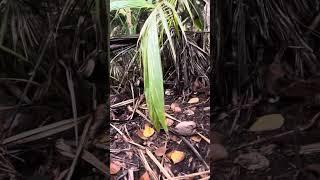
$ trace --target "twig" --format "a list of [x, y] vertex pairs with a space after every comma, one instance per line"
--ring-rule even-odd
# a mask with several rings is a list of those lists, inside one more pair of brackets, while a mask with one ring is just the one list
[[[151, 124], [152, 124], [150, 120], [148, 119], [146, 115], [143, 114], [140, 110], [136, 109], [136, 112], [148, 122]], [[133, 110], [131, 106], [128, 107], [129, 111], [133, 112]]]
[[210, 176], [207, 177], [199, 179], [200, 180], [209, 180], [210, 178]]
[[166, 178], [170, 179], [172, 178], [169, 174], [160, 163], [152, 153], [147, 149], [146, 150], [147, 155], [153, 160], [153, 161], [158, 167], [160, 170], [164, 175], [165, 177], [166, 175]]
[[187, 179], [202, 175], [209, 174], [210, 172], [210, 170], [206, 171], [205, 171], [194, 173], [181, 176], [179, 176], [171, 178], [171, 180], [176, 180]]
[[131, 115], [129, 119], [130, 121], [132, 119], [134, 114], [140, 103], [142, 99], [140, 96], [139, 98], [136, 103], [135, 102], [134, 108]]
[[126, 136], [123, 132], [122, 132], [116, 127], [110, 123], [110, 126], [114, 128], [123, 138], [125, 141], [136, 146], [137, 146], [142, 149], [145, 149], [145, 147], [139, 144], [138, 144], [131, 140], [127, 137]]
[[142, 150], [138, 149], [139, 155], [142, 161], [142, 164], [143, 162], [145, 168], [152, 177], [154, 180], [158, 180], [157, 176], [156, 175], [151, 168], [148, 163], [145, 156], [144, 157], [144, 152], [143, 154]]
[[211, 169], [210, 168], [208, 165], [199, 153], [192, 145], [185, 137], [181, 136], [180, 137], [191, 149], [194, 153], [204, 165], [207, 169]]
[[208, 143], [210, 144], [210, 139], [209, 139], [203, 135], [198, 132], [195, 133], [197, 134]]
[[129, 100], [124, 101], [111, 105], [110, 108], [114, 108], [124, 106], [129, 104], [133, 102], [134, 100], [133, 99], [129, 99]]
[[176, 121], [178, 122], [182, 122], [181, 121], [170, 115], [166, 113], [165, 114], [166, 117]]

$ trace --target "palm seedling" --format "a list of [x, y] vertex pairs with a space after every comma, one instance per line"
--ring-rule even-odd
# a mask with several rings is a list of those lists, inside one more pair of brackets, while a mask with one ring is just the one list
[[170, 47], [172, 57], [175, 62], [176, 60], [176, 53], [172, 36], [173, 37], [175, 35], [182, 38], [187, 41], [186, 33], [184, 32], [185, 28], [175, 7], [182, 7], [186, 9], [194, 24], [200, 24], [195, 22], [192, 9], [195, 10], [194, 6], [187, 0], [164, 0], [155, 2], [142, 0], [112, 0], [110, 6], [110, 11], [125, 9], [144, 9], [148, 10], [149, 14], [140, 31], [138, 43], [138, 54], [142, 63], [143, 68], [144, 86], [144, 90], [150, 118], [156, 130], [164, 129], [167, 133], [168, 129], [165, 120], [164, 103], [163, 77], [160, 50], [164, 43], [168, 42]]

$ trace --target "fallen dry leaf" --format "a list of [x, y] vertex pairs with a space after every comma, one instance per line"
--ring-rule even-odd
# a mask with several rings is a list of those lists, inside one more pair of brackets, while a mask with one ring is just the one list
[[165, 155], [165, 154], [167, 150], [165, 146], [163, 146], [158, 148], [154, 151], [154, 152], [156, 156], [161, 156]]
[[196, 123], [193, 121], [183, 121], [179, 123], [175, 126], [174, 130], [179, 134], [185, 136], [189, 136], [194, 134], [196, 130]]
[[141, 180], [150, 180], [150, 177], [147, 171], [138, 179]]
[[143, 131], [143, 136], [148, 138], [149, 137], [150, 137], [154, 134], [155, 130], [147, 124], [145, 124], [145, 127]]
[[213, 162], [214, 161], [225, 159], [228, 157], [228, 153], [226, 149], [225, 149], [223, 145], [215, 143], [211, 145], [210, 150], [210, 158]]
[[185, 155], [185, 153], [184, 152], [175, 150], [176, 151], [172, 151], [169, 155], [171, 156], [169, 156], [171, 160], [172, 160], [174, 164], [181, 162], [183, 159], [184, 161]]
[[171, 110], [174, 112], [181, 112], [182, 110], [179, 106], [179, 104], [177, 103], [172, 103], [170, 106]]
[[191, 135], [191, 140], [196, 141], [194, 142], [199, 142], [203, 139], [198, 135], [193, 135], [192, 137]]
[[263, 170], [269, 167], [270, 162], [269, 161], [266, 157], [257, 152], [250, 152], [252, 153], [243, 154], [239, 155], [235, 160], [235, 164], [236, 163], [249, 170]]
[[173, 111], [176, 112], [181, 112], [183, 110], [179, 107], [175, 107]]
[[113, 162], [111, 162], [110, 165], [110, 174], [113, 175], [117, 174], [120, 170], [122, 168], [120, 166]]
[[141, 130], [138, 130], [136, 134], [142, 139], [145, 140], [149, 139], [143, 135], [143, 130], [139, 129]]
[[166, 118], [167, 125], [169, 126], [169, 127], [173, 125], [174, 121], [172, 119], [168, 118]]
[[274, 130], [280, 128], [284, 123], [284, 119], [282, 115], [280, 114], [270, 114], [258, 118], [258, 119], [249, 129], [249, 131], [257, 132], [261, 131], [265, 131]]
[[195, 97], [196, 98], [192, 98], [187, 102], [190, 104], [198, 103], [199, 102], [199, 98]]

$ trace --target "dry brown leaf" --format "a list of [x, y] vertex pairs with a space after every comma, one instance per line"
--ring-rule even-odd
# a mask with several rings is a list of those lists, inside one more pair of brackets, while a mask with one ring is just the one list
[[150, 180], [150, 177], [147, 171], [145, 171], [145, 173], [138, 179], [141, 180]]
[[197, 97], [193, 98], [192, 98], [187, 102], [190, 104], [198, 103], [199, 102], [199, 98]]
[[110, 165], [110, 174], [113, 175], [117, 174], [119, 172], [121, 168], [119, 165], [114, 162], [111, 162]]
[[202, 140], [201, 136], [197, 135], [193, 135], [192, 137], [191, 135], [191, 140], [195, 141], [196, 142], [200, 142]]
[[175, 107], [173, 111], [176, 112], [181, 112], [183, 110], [179, 107]]
[[138, 130], [136, 134], [142, 139], [145, 140], [148, 138], [143, 135], [143, 130], [139, 129], [141, 130]]
[[249, 129], [249, 131], [257, 132], [261, 131], [265, 131], [274, 130], [280, 128], [284, 123], [284, 119], [282, 115], [280, 114], [270, 114], [258, 118], [258, 119]]
[[171, 152], [169, 152], [165, 155], [170, 159], [171, 159], [171, 155], [173, 152], [172, 150]]
[[181, 112], [182, 110], [179, 106], [179, 104], [177, 103], [172, 103], [170, 106], [171, 110], [174, 112]]
[[172, 119], [168, 118], [166, 118], [167, 125], [169, 126], [169, 127], [173, 125], [174, 121]]
[[174, 103], [171, 104], [170, 107], [173, 111], [175, 108], [175, 107], [179, 107], [179, 104], [174, 102]]
[[184, 152], [175, 150], [176, 151], [172, 151], [170, 154], [170, 158], [173, 162], [175, 164], [180, 162], [184, 160], [185, 156], [185, 153]]
[[148, 138], [149, 137], [150, 137], [154, 134], [155, 130], [147, 124], [145, 124], [145, 127], [143, 131], [143, 136]]
[[154, 152], [156, 156], [161, 156], [165, 155], [166, 150], [167, 150], [165, 146], [163, 146], [158, 148], [154, 151]]

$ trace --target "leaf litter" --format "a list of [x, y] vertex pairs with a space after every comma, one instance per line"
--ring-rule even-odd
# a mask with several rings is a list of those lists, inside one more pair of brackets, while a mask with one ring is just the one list
[[[173, 111], [177, 107], [182, 109], [187, 108], [190, 104], [186, 102], [184, 103], [179, 100], [173, 100], [171, 96], [166, 96], [166, 104], [170, 104], [170, 109], [166, 109], [167, 117], [166, 121], [170, 130], [168, 135], [163, 132], [164, 131], [157, 132], [153, 130], [153, 125], [148, 123], [147, 108], [143, 104], [143, 100], [137, 109], [137, 113], [133, 117], [130, 123], [119, 123], [115, 124], [118, 130], [111, 128], [111, 137], [114, 137], [110, 145], [112, 152], [119, 152], [111, 156], [111, 160], [122, 159], [128, 166], [119, 171], [114, 177], [120, 177], [131, 166], [138, 167], [133, 164], [137, 164], [141, 160], [145, 166], [149, 166], [153, 172], [147, 171], [151, 178], [153, 173], [164, 176], [165, 178], [177, 176], [185, 174], [191, 174], [196, 172], [200, 169], [207, 169], [208, 167], [203, 164], [204, 159], [209, 163], [209, 156], [207, 153], [210, 145], [206, 140], [205, 142], [201, 136], [196, 134], [199, 130], [204, 138], [208, 137], [207, 131], [201, 128], [201, 124], [205, 127], [205, 123], [209, 123], [209, 112], [205, 113], [201, 113], [204, 107], [207, 107], [209, 102], [197, 105], [195, 102], [194, 114], [193, 116], [189, 116], [183, 113]], [[126, 149], [134, 154], [138, 148], [142, 152], [137, 156], [133, 155], [131, 160], [125, 152], [121, 153], [121, 149]], [[134, 173], [135, 178], [139, 179], [144, 177], [143, 175], [146, 171], [140, 168], [139, 173]], [[120, 132], [126, 135], [126, 139], [116, 135]], [[196, 127], [197, 123], [200, 127]], [[117, 116], [121, 116], [119, 113]], [[122, 109], [127, 110], [123, 107]]]

